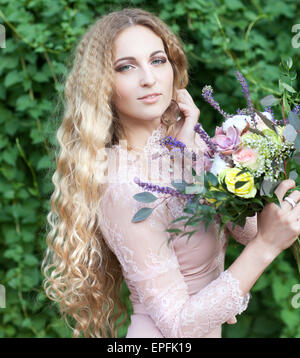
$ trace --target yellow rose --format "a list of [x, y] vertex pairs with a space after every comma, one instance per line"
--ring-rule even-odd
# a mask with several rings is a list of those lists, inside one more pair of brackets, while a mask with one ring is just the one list
[[[248, 172], [246, 172], [242, 174], [237, 176], [237, 175], [241, 170], [237, 168], [226, 168], [220, 172], [219, 177], [219, 182], [225, 180], [226, 185], [228, 190], [229, 191], [240, 197], [247, 198], [251, 198], [255, 197], [257, 190], [254, 184], [254, 177]], [[235, 188], [235, 184], [240, 181], [244, 181], [245, 183], [244, 185], [238, 188]]]

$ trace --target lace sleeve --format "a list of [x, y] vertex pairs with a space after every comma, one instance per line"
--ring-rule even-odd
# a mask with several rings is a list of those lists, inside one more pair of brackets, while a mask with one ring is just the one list
[[228, 228], [229, 232], [236, 241], [244, 245], [246, 245], [256, 236], [257, 232], [257, 215], [256, 215], [252, 217], [247, 217], [245, 226], [243, 228], [237, 225], [236, 225], [234, 229], [233, 228], [232, 223], [227, 224], [227, 230]]
[[[150, 204], [137, 203], [132, 197], [138, 190], [127, 183], [110, 186], [105, 193], [100, 205], [99, 220], [101, 230], [108, 245], [115, 254], [121, 264], [124, 277], [130, 287], [134, 287], [138, 295], [139, 302], [142, 303], [164, 336], [168, 338], [193, 337], [201, 337], [210, 332], [233, 316], [242, 313], [247, 307], [250, 295], [242, 296], [239, 285], [239, 281], [229, 272], [225, 271], [216, 279], [211, 282], [196, 294], [189, 296], [187, 287], [180, 269], [176, 254], [172, 245], [172, 241], [168, 244], [169, 234], [165, 231], [168, 225], [166, 207], [162, 202], [163, 198]], [[138, 223], [130, 222], [140, 206], [152, 208], [159, 204], [148, 218]]]

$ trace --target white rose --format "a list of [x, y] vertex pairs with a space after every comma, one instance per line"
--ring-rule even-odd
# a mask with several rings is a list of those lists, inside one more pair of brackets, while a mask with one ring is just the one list
[[249, 123], [251, 123], [251, 117], [246, 115], [236, 115], [234, 116], [229, 118], [223, 123], [222, 128], [225, 133], [230, 126], [235, 126], [240, 132], [240, 133], [244, 130], [247, 125], [247, 121]]
[[210, 170], [210, 172], [214, 174], [216, 176], [224, 169], [229, 166], [227, 164], [223, 159], [222, 160], [218, 154], [216, 154], [213, 161], [212, 166]]

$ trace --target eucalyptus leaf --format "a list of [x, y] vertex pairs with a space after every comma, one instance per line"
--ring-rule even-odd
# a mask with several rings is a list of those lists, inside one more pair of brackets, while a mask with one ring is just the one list
[[294, 142], [294, 144], [298, 152], [300, 152], [300, 134], [298, 133], [296, 138]]
[[290, 171], [289, 178], [289, 179], [296, 180], [298, 176], [298, 173], [296, 171], [292, 171], [291, 173]]
[[278, 103], [280, 99], [279, 99], [275, 97], [273, 96], [275, 95], [269, 95], [265, 97], [259, 102], [264, 106], [270, 106], [274, 105]]
[[272, 193], [277, 186], [278, 184], [279, 183], [264, 179], [261, 185], [260, 191], [260, 195], [263, 196], [268, 196]]
[[293, 143], [295, 140], [297, 136], [297, 132], [294, 127], [293, 125], [289, 124], [285, 127], [284, 132], [284, 136], [287, 141]]
[[153, 209], [154, 208], [149, 208], [143, 207], [145, 208], [141, 208], [134, 216], [132, 220], [133, 223], [136, 223], [144, 220], [152, 213]]
[[155, 201], [159, 198], [149, 192], [143, 192], [141, 193], [136, 194], [132, 197], [136, 200], [140, 202], [146, 203], [150, 203]]
[[300, 130], [300, 121], [298, 115], [292, 111], [290, 111], [288, 116], [288, 120], [289, 124], [291, 124], [294, 128], [296, 130]]
[[300, 152], [296, 153], [293, 157], [293, 158], [297, 163], [298, 164], [300, 165]]
[[186, 186], [185, 189], [185, 193], [188, 194], [198, 194], [202, 193], [204, 188], [203, 189], [203, 185], [193, 184], [195, 185]]
[[178, 191], [183, 192], [184, 192], [185, 188], [188, 184], [188, 183], [183, 180], [184, 181], [171, 181], [172, 186], [174, 186]]

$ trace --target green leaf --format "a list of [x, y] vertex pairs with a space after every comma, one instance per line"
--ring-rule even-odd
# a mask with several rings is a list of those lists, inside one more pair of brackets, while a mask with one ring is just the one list
[[286, 140], [289, 142], [293, 143], [295, 140], [297, 136], [297, 132], [292, 124], [288, 124], [285, 128], [283, 133]]
[[294, 142], [295, 147], [299, 153], [300, 151], [300, 134], [298, 133]]
[[133, 223], [136, 223], [144, 220], [152, 213], [153, 209], [154, 208], [149, 208], [143, 207], [145, 208], [141, 208], [134, 216], [132, 220]]
[[300, 152], [298, 152], [292, 157], [296, 162], [296, 163], [300, 165]]
[[295, 171], [291, 171], [289, 175], [289, 179], [296, 180], [298, 177], [298, 173], [294, 170]]
[[288, 92], [292, 93], [296, 93], [296, 90], [292, 87], [286, 83], [285, 82], [281, 82], [281, 84]]
[[171, 223], [176, 223], [176, 222], [184, 220], [189, 218], [189, 216], [181, 216], [171, 221]]
[[158, 198], [154, 195], [151, 193], [147, 192], [144, 192], [136, 194], [132, 197], [136, 200], [140, 202], [146, 203], [150, 203], [156, 201]]
[[179, 229], [168, 229], [164, 231], [167, 231], [165, 232], [174, 233], [179, 233], [183, 231]]
[[275, 189], [278, 185], [278, 183], [268, 180], [264, 179], [261, 185], [260, 190], [260, 195], [262, 196], [266, 195], [267, 196], [271, 194]]
[[185, 191], [185, 187], [189, 184], [183, 180], [184, 181], [171, 181], [172, 186], [174, 186], [179, 192], [183, 192]]
[[24, 77], [23, 73], [16, 70], [12, 71], [10, 71], [6, 76], [4, 82], [5, 87], [9, 87], [17, 83], [22, 83], [24, 79]]
[[300, 121], [298, 115], [297, 115], [292, 111], [290, 111], [288, 116], [288, 120], [289, 124], [293, 126], [295, 130], [300, 130]]
[[187, 194], [198, 194], [203, 193], [204, 188], [203, 185], [196, 184], [192, 184], [187, 186], [186, 185], [185, 192]]
[[265, 137], [264, 133], [261, 131], [257, 129], [250, 127], [248, 127], [247, 130], [251, 132], [262, 136]]
[[213, 173], [209, 172], [206, 175], [208, 180], [211, 184], [212, 186], [217, 187], [219, 183], [218, 180], [218, 179]]
[[235, 183], [235, 189], [238, 189], [245, 185], [247, 182], [245, 181], [239, 181]]
[[278, 135], [278, 132], [276, 127], [272, 121], [270, 120], [264, 115], [260, 112], [255, 109], [254, 110], [265, 124]]
[[269, 95], [265, 97], [259, 102], [263, 105], [261, 106], [272, 106], [278, 104], [280, 100], [279, 98], [274, 97], [274, 95]]

